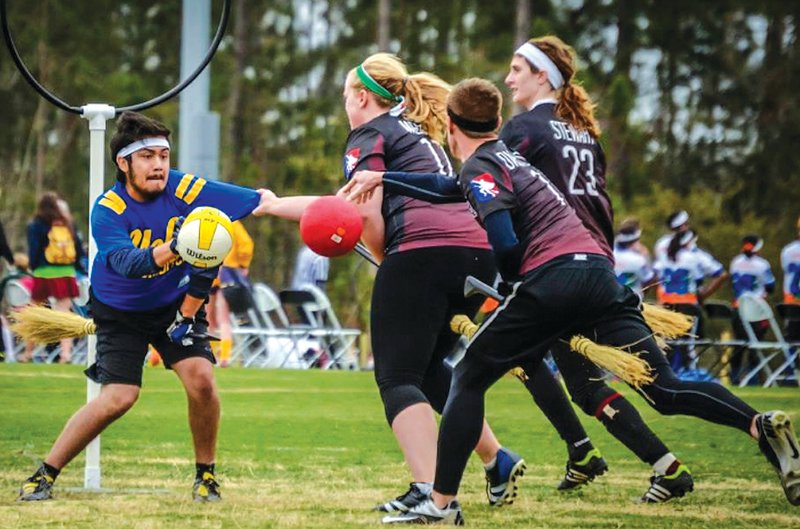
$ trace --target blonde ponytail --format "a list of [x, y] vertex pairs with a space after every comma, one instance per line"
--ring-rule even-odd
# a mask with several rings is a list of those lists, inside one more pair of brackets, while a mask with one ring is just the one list
[[[390, 108], [396, 104], [395, 98], [403, 96], [405, 107], [404, 118], [417, 123], [431, 138], [440, 143], [444, 143], [446, 131], [446, 99], [451, 89], [450, 85], [431, 73], [417, 73], [410, 76], [401, 60], [393, 55], [385, 53], [376, 53], [367, 58], [361, 65], [371, 78], [392, 95], [392, 100], [371, 92], [380, 106]], [[366, 88], [356, 75], [350, 75], [351, 85], [355, 89]]]

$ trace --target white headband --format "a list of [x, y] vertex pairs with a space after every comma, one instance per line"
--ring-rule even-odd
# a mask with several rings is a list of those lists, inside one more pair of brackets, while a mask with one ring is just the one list
[[126, 146], [119, 151], [116, 156], [119, 157], [125, 157], [139, 150], [156, 147], [170, 148], [169, 141], [164, 137], [148, 137], [136, 141]]
[[543, 70], [547, 72], [549, 81], [554, 89], [558, 89], [564, 85], [564, 80], [563, 76], [553, 61], [542, 51], [537, 47], [529, 42], [526, 42], [518, 48], [515, 53], [525, 58], [528, 62], [539, 70]]
[[632, 232], [622, 232], [618, 233], [615, 240], [619, 243], [629, 243], [637, 241], [641, 238], [641, 230], [637, 229], [636, 231]]
[[669, 223], [669, 227], [673, 230], [677, 230], [680, 226], [688, 222], [689, 218], [688, 213], [684, 210], [682, 210], [674, 215], [674, 216]]

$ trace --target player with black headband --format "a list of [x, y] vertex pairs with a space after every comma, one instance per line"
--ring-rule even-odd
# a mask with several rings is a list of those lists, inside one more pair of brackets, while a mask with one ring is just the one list
[[[451, 151], [465, 163], [457, 180], [434, 175], [385, 172], [381, 180], [387, 192], [398, 192], [438, 202], [467, 198], [487, 232], [500, 271], [511, 286], [505, 300], [474, 336], [462, 361], [457, 365], [440, 429], [437, 467], [432, 499], [401, 516], [384, 518], [386, 522], [429, 522], [458, 523], [463, 520], [456, 496], [470, 447], [479, 433], [486, 390], [510, 368], [528, 361], [540, 361], [554, 341], [577, 334], [596, 337], [597, 342], [639, 352], [655, 373], [655, 381], [638, 389], [663, 414], [687, 414], [742, 429], [758, 439], [760, 448], [778, 471], [789, 502], [800, 505], [800, 456], [795, 458], [797, 442], [787, 414], [777, 411], [760, 414], [718, 384], [678, 381], [640, 313], [638, 295], [618, 284], [609, 258], [554, 185], [519, 154], [508, 149], [489, 126], [499, 127], [502, 96], [490, 82], [473, 78], [457, 84], [448, 98], [448, 139]], [[371, 189], [376, 172], [355, 175], [342, 192], [356, 198]], [[674, 494], [662, 477], [655, 477], [643, 500], [652, 502]], [[683, 466], [675, 462], [668, 475], [688, 477]]]
[[[464, 278], [469, 274], [491, 283], [497, 274], [485, 233], [473, 221], [466, 204], [432, 204], [393, 193], [375, 193], [361, 208], [365, 223], [362, 240], [381, 263], [375, 279], [371, 309], [371, 333], [376, 379], [388, 421], [403, 452], [414, 480], [407, 493], [377, 506], [381, 512], [403, 512], [428, 498], [435, 468], [437, 430], [433, 411], [441, 412], [450, 386], [450, 370], [442, 361], [452, 351], [458, 337], [448, 327], [454, 313], [475, 314], [481, 300], [463, 297]], [[363, 169], [415, 171], [452, 175], [452, 166], [440, 143], [444, 138], [445, 100], [450, 87], [439, 78], [425, 73], [409, 75], [398, 58], [385, 54], [374, 54], [347, 74], [343, 100], [351, 128], [344, 154], [344, 175], [347, 180], [355, 171]], [[487, 495], [491, 505], [499, 506], [513, 501], [515, 481], [525, 467], [522, 458], [500, 446], [487, 425], [475, 448], [487, 471]], [[543, 385], [549, 393], [559, 395], [560, 408], [552, 412], [560, 423], [573, 423], [568, 430], [590, 450], [591, 445], [560, 385], [547, 370]], [[304, 209], [316, 197], [274, 197], [264, 205], [263, 212], [297, 220]]]
[[215, 457], [220, 405], [213, 374], [214, 359], [206, 335], [207, 323], [203, 306], [218, 268], [203, 269], [192, 267], [180, 259], [176, 250], [176, 237], [183, 217], [198, 206], [214, 206], [235, 220], [248, 215], [259, 203], [260, 197], [257, 191], [170, 169], [170, 131], [162, 123], [133, 112], [123, 112], [117, 122], [117, 129], [110, 143], [111, 157], [117, 168], [117, 182], [97, 199], [92, 210], [91, 223], [98, 250], [92, 266], [90, 307], [97, 330], [97, 361], [85, 371], [88, 377], [102, 386], [99, 396], [79, 409], [69, 420], [40, 467], [21, 487], [19, 499], [25, 501], [51, 499], [53, 483], [62, 469], [108, 426], [127, 412], [137, 400], [141, 389], [143, 363], [150, 343], [157, 348], [167, 368], [173, 369], [186, 390], [190, 428], [194, 443], [196, 475], [193, 491], [195, 502], [217, 501], [221, 498], [215, 475]]

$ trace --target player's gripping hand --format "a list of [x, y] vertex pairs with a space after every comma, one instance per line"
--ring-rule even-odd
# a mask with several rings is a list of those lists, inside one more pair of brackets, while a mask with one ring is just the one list
[[175, 319], [171, 325], [167, 328], [166, 333], [171, 342], [184, 346], [191, 346], [194, 342], [194, 333], [195, 317], [186, 317], [181, 314], [180, 310], [177, 310]]
[[176, 256], [180, 255], [177, 249], [178, 234], [186, 217], [181, 216], [177, 218], [173, 228], [172, 238], [170, 242], [170, 251]]

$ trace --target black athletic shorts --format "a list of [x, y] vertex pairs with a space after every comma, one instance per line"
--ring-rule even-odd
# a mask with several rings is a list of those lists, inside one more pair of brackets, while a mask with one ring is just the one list
[[443, 246], [408, 250], [389, 254], [379, 268], [374, 284], [371, 309], [371, 333], [376, 380], [381, 390], [407, 384], [421, 387], [432, 404], [445, 401], [450, 384], [450, 370], [442, 362], [453, 350], [459, 337], [450, 330], [449, 323], [454, 314], [465, 314], [472, 317], [483, 301], [481, 296], [463, 297], [465, 276], [472, 275], [491, 285], [496, 275], [492, 251], [465, 247]]
[[[215, 364], [215, 359], [212, 353], [207, 339], [196, 339], [192, 346], [184, 346], [171, 342], [166, 335], [166, 330], [175, 319], [176, 313], [182, 302], [182, 297], [170, 305], [147, 311], [121, 311], [107, 305], [92, 297], [90, 304], [92, 316], [97, 326], [96, 362], [84, 371], [91, 380], [101, 384], [119, 383], [141, 386], [144, 361], [148, 350], [148, 344], [152, 344], [160, 355], [166, 368], [183, 359], [193, 357], [203, 357]], [[196, 317], [195, 332], [206, 333], [208, 326], [205, 312], [202, 307]]]
[[598, 341], [608, 333], [621, 327], [632, 327], [636, 329], [630, 343], [650, 334], [639, 310], [640, 300], [633, 291], [619, 284], [607, 257], [591, 254], [569, 254], [557, 258], [529, 272], [522, 281], [514, 285], [514, 290], [483, 324], [470, 343], [467, 353], [482, 357], [484, 362], [504, 369], [520, 365], [528, 361], [539, 361], [557, 339], [568, 340], [574, 334], [581, 334]]

